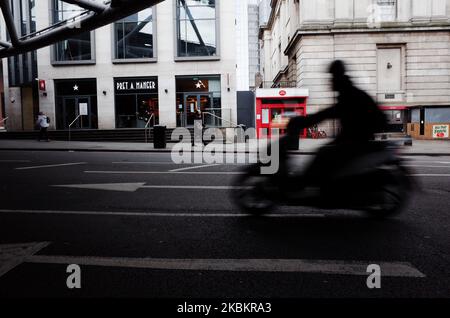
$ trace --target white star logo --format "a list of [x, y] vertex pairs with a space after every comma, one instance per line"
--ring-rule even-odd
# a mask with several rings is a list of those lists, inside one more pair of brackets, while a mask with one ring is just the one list
[[199, 80], [195, 85], [197, 89], [201, 89], [202, 87], [205, 88], [205, 86], [201, 80]]
[[74, 91], [78, 91], [79, 89], [78, 85], [75, 85], [73, 88]]

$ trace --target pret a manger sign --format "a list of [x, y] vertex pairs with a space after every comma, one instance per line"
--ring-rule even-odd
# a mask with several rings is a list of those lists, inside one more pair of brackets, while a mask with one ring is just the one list
[[141, 78], [136, 78], [134, 79], [124, 79], [116, 80], [115, 85], [115, 89], [116, 93], [135, 93], [133, 92], [157, 93], [158, 88], [157, 81], [152, 79], [146, 78], [145, 79]]
[[148, 81], [140, 82], [141, 81], [131, 82], [126, 81], [124, 82], [118, 82], [117, 85], [117, 90], [148, 90], [155, 89], [156, 87], [156, 83], [152, 81]]

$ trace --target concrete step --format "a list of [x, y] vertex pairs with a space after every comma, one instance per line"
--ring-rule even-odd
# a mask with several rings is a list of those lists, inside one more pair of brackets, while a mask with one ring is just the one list
[[[117, 142], [145, 142], [146, 140], [145, 129], [119, 129], [117, 130], [75, 130], [71, 131], [71, 141], [94, 141]], [[16, 139], [21, 140], [32, 139], [36, 139], [38, 135], [38, 131], [11, 131], [7, 132], [3, 132], [0, 136], [0, 139]], [[69, 140], [69, 131], [54, 130], [49, 132], [49, 137], [53, 140], [60, 140], [62, 141]], [[171, 140], [173, 129], [166, 129], [166, 142], [177, 142]], [[147, 142], [153, 142], [153, 129], [147, 131]], [[193, 129], [189, 129], [191, 136], [191, 141], [193, 138]]]

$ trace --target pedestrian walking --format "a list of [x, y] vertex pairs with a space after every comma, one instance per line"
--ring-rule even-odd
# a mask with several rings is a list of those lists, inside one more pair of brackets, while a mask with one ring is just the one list
[[50, 123], [50, 119], [42, 112], [39, 112], [37, 122], [36, 120], [36, 125], [39, 130], [38, 142], [39, 140], [40, 142], [43, 138], [44, 139], [48, 142], [50, 141], [48, 134], [48, 128]]

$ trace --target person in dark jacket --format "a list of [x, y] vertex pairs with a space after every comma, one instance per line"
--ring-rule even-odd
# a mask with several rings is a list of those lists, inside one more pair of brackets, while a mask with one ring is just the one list
[[[303, 129], [316, 125], [324, 120], [337, 119], [340, 123], [340, 131], [334, 141], [330, 144], [320, 149], [315, 159], [303, 177], [307, 183], [313, 178], [321, 179], [330, 177], [336, 169], [346, 164], [359, 155], [369, 151], [370, 147], [370, 141], [374, 140], [376, 132], [381, 132], [385, 127], [387, 123], [387, 119], [374, 100], [365, 92], [353, 85], [352, 81], [346, 74], [346, 69], [343, 61], [337, 60], [330, 65], [329, 71], [332, 76], [332, 82], [333, 90], [338, 92], [337, 103], [333, 106], [329, 108], [312, 115], [301, 117], [295, 117], [288, 124], [286, 140], [293, 140], [297, 139]], [[286, 146], [282, 144], [282, 153]]]

